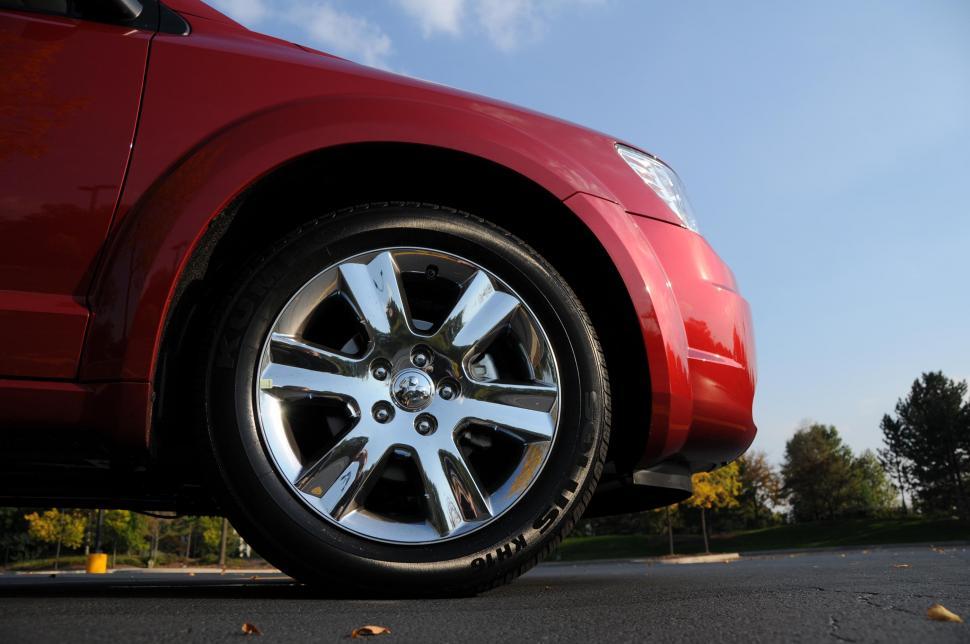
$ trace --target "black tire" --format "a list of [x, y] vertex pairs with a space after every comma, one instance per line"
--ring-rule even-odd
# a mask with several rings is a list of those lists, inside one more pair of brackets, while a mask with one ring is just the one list
[[[298, 580], [340, 593], [436, 595], [477, 593], [508, 582], [535, 565], [558, 545], [584, 512], [600, 476], [607, 449], [610, 427], [610, 395], [603, 354], [585, 311], [568, 285], [540, 255], [508, 232], [469, 214], [426, 204], [380, 204], [355, 207], [310, 221], [278, 242], [252, 262], [214, 310], [204, 367], [204, 409], [223, 504], [236, 529], [262, 556]], [[556, 439], [543, 470], [517, 504], [483, 528], [460, 537], [429, 546], [377, 542], [346, 531], [308, 510], [274, 468], [261, 437], [254, 406], [253, 381], [263, 342], [279, 311], [299, 288], [327, 266], [364, 251], [398, 245], [414, 245], [453, 253], [474, 261], [505, 281], [525, 300], [545, 329], [561, 371], [561, 406]]]

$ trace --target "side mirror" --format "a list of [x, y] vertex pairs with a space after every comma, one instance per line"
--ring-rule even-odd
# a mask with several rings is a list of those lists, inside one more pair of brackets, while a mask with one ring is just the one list
[[120, 17], [127, 21], [137, 19], [142, 13], [144, 8], [140, 0], [111, 0], [111, 2], [115, 7]]
[[117, 23], [126, 23], [131, 22], [141, 17], [144, 11], [143, 1], [139, 0], [74, 0], [66, 4], [72, 5], [76, 16], [84, 19]]

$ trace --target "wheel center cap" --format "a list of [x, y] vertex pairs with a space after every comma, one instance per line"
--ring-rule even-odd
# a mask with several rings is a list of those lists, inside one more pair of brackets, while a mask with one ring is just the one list
[[404, 369], [393, 380], [391, 388], [392, 399], [401, 408], [408, 411], [417, 411], [425, 408], [430, 404], [434, 391], [434, 385], [431, 379], [425, 372], [418, 369]]

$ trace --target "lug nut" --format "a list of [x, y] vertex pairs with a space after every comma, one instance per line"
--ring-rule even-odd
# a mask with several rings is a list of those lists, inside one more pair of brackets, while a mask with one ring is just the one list
[[439, 392], [439, 396], [444, 400], [451, 400], [456, 397], [458, 392], [457, 388], [454, 384], [450, 383], [445, 383], [440, 387]]
[[393, 416], [393, 410], [389, 404], [382, 401], [375, 404], [372, 410], [373, 416], [376, 421], [383, 424], [389, 422]]
[[434, 433], [437, 427], [437, 423], [435, 418], [429, 414], [420, 414], [415, 420], [414, 426], [418, 433], [426, 436]]
[[429, 355], [425, 350], [421, 349], [416, 349], [412, 355], [412, 361], [415, 366], [422, 368], [426, 366], [430, 363], [431, 359]]
[[372, 374], [374, 378], [380, 381], [384, 380], [388, 377], [389, 373], [389, 369], [387, 365], [382, 361], [377, 361], [372, 367]]

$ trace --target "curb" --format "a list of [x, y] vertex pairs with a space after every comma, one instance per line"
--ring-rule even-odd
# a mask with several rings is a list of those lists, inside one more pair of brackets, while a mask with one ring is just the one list
[[676, 565], [685, 564], [720, 563], [726, 563], [740, 559], [741, 555], [738, 553], [712, 553], [712, 554], [666, 557], [647, 559], [635, 559], [634, 562], [639, 563], [651, 563], [672, 564]]
[[[728, 557], [732, 560], [743, 558], [760, 558], [776, 556], [787, 556], [809, 554], [821, 554], [837, 552], [855, 552], [875, 550], [888, 550], [922, 548], [961, 548], [970, 547], [970, 541], [949, 541], [864, 545], [854, 545], [741, 551], [737, 553], [717, 553], [708, 556], [716, 558], [707, 560], [709, 562], [717, 562], [716, 557]], [[549, 560], [542, 562], [541, 566], [557, 566], [599, 564], [632, 563], [654, 564], [661, 563], [680, 563], [680, 559], [695, 559], [709, 555], [686, 555], [642, 557], [612, 558], [559, 561]], [[690, 563], [702, 563], [705, 561], [693, 561]]]
[[548, 567], [590, 565], [628, 564], [632, 563], [652, 565], [661, 564], [724, 563], [739, 560], [745, 553], [722, 553], [679, 555], [668, 555], [649, 557], [596, 559], [561, 561], [543, 561], [539, 566]]
[[[280, 570], [273, 568], [229, 569], [196, 567], [176, 568], [149, 568], [124, 567], [108, 569], [105, 574], [173, 574], [204, 575], [279, 575], [283, 574]], [[3, 574], [11, 574], [19, 576], [45, 576], [86, 575], [86, 570], [52, 570], [20, 571], [8, 571]]]
[[970, 546], [970, 541], [939, 541], [937, 542], [924, 542], [870, 545], [854, 545], [777, 549], [741, 551], [741, 555], [748, 557], [765, 557], [774, 555], [785, 556], [795, 554], [804, 554], [838, 552], [852, 552], [872, 550], [887, 550], [911, 548], [953, 548]]

